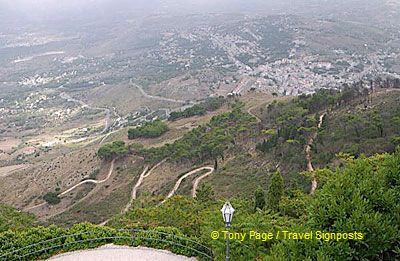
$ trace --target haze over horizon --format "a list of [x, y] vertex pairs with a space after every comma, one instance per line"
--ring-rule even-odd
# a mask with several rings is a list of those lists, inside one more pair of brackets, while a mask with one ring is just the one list
[[323, 1], [315, 0], [299, 0], [294, 2], [289, 0], [279, 1], [269, 0], [191, 0], [190, 2], [182, 0], [135, 0], [131, 1], [127, 0], [72, 0], [68, 1], [46, 0], [0, 0], [0, 16], [4, 23], [10, 20], [22, 20], [32, 22], [41, 22], [49, 20], [66, 20], [88, 18], [114, 17], [123, 16], [129, 13], [138, 15], [157, 15], [161, 14], [170, 15], [175, 15], [218, 12], [223, 13], [273, 14], [279, 14], [283, 13], [294, 14], [319, 15], [329, 16], [333, 14], [344, 15], [352, 14], [356, 20], [355, 12], [371, 12], [389, 8], [391, 12], [398, 10], [400, 1], [396, 0], [380, 1], [374, 0], [365, 2], [360, 0], [340, 1], [327, 0]]
[[[148, 247], [149, 260], [168, 260], [154, 257], [160, 249], [183, 255], [181, 261], [193, 260], [201, 255], [208, 260], [225, 260], [224, 221], [241, 240], [230, 245], [232, 260], [366, 260], [400, 260], [400, 215], [400, 174], [400, 151], [400, 0], [0, 0], [0, 260], [54, 260], [78, 250], [76, 259], [92, 261], [84, 251], [105, 244]], [[236, 210], [234, 220], [221, 219], [221, 206], [228, 200]], [[112, 261], [122, 256], [110, 247], [97, 255]], [[264, 236], [255, 239], [245, 236], [253, 232]]]

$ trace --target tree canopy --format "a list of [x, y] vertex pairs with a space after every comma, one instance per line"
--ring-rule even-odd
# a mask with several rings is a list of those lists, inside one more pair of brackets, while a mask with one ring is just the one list
[[111, 159], [113, 158], [127, 155], [129, 151], [128, 147], [124, 144], [126, 143], [122, 141], [114, 141], [116, 142], [109, 143], [104, 145], [99, 149], [97, 154], [100, 158], [105, 159]]
[[210, 111], [214, 111], [218, 109], [225, 103], [225, 99], [222, 97], [218, 97], [214, 98], [209, 98], [204, 101], [204, 102], [195, 105], [182, 111], [172, 112], [171, 113], [169, 119], [171, 121], [177, 120], [183, 118], [187, 118], [200, 115], [204, 115], [205, 113]]
[[183, 137], [171, 144], [167, 144], [158, 148], [143, 149], [138, 152], [147, 160], [155, 162], [167, 157], [169, 157], [176, 161], [189, 161], [202, 162], [206, 160], [213, 160], [219, 158], [223, 158], [225, 150], [235, 144], [235, 139], [241, 136], [243, 132], [248, 131], [255, 122], [254, 118], [250, 115], [242, 111], [241, 108], [237, 107], [230, 112], [224, 113], [213, 117], [209, 123], [198, 127], [185, 134]]
[[145, 138], [155, 138], [160, 136], [167, 132], [169, 129], [166, 123], [158, 119], [152, 122], [147, 122], [142, 126], [135, 128], [129, 129], [128, 132], [128, 138], [130, 139]]

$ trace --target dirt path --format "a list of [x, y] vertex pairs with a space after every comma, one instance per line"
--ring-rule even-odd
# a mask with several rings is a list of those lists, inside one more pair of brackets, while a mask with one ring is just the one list
[[25, 210], [25, 212], [39, 207], [47, 205], [47, 202], [43, 202], [43, 203], [27, 208], [23, 209], [24, 212]]
[[124, 207], [123, 213], [127, 212], [132, 205], [133, 202], [136, 198], [137, 190], [141, 184], [145, 176], [145, 175], [149, 168], [150, 167], [146, 166], [140, 176], [131, 193], [131, 196], [129, 201], [125, 208]]
[[255, 119], [256, 117], [257, 123], [261, 123], [261, 119], [251, 111], [256, 107], [258, 107], [256, 106], [254, 107], [250, 107], [247, 111], [247, 113], [254, 117]]
[[90, 109], [95, 110], [103, 110], [105, 113], [106, 114], [105, 119], [105, 125], [103, 129], [99, 134], [107, 134], [109, 129], [111, 125], [111, 110], [108, 108], [97, 107], [93, 107], [84, 102], [84, 101], [76, 99], [72, 97], [68, 94], [64, 92], [62, 92], [61, 94], [60, 92], [60, 97], [67, 100], [67, 101], [76, 103], [80, 105], [81, 107]]
[[210, 167], [203, 167], [196, 169], [187, 173], [180, 178], [179, 178], [174, 187], [164, 200], [160, 203], [162, 204], [164, 203], [175, 194], [183, 180], [192, 175], [204, 170], [210, 170], [214, 171], [214, 168]]
[[[95, 184], [101, 184], [109, 180], [113, 172], [114, 168], [115, 159], [113, 159], [111, 163], [109, 171], [107, 177], [104, 179], [99, 181], [95, 180], [86, 180], [79, 183], [70, 188], [63, 192], [58, 195], [61, 197], [72, 191], [78, 187], [84, 184], [90, 183]], [[47, 205], [47, 202], [43, 202], [43, 203], [27, 208], [24, 209], [24, 211], [26, 211], [34, 209], [42, 206]]]
[[[126, 206], [125, 207], [121, 214], [126, 213], [132, 205], [134, 201], [137, 197], [137, 191], [141, 185], [144, 179], [151, 175], [154, 170], [167, 161], [168, 157], [157, 164], [152, 168], [149, 170], [148, 171], [149, 167], [147, 166], [145, 167], [138, 180], [132, 190], [130, 200]], [[102, 226], [104, 226], [112, 219], [108, 219], [98, 225]]]
[[319, 122], [317, 128], [318, 128], [311, 136], [306, 146], [305, 150], [307, 162], [307, 170], [312, 173], [312, 181], [310, 193], [312, 195], [314, 195], [318, 185], [314, 170], [314, 168], [312, 164], [311, 149], [311, 147], [318, 134], [318, 130], [322, 127], [323, 120], [326, 114], [325, 112], [324, 114], [320, 115]]
[[140, 93], [146, 98], [162, 101], [169, 102], [171, 102], [184, 104], [188, 103], [186, 101], [174, 99], [162, 97], [160, 96], [156, 96], [150, 95], [145, 92], [142, 87], [134, 83], [133, 82], [131, 78], [130, 83], [130, 84], [138, 89], [139, 89]]
[[99, 145], [102, 145], [108, 137], [112, 134], [117, 132], [118, 131], [114, 131], [110, 132], [107, 132], [109, 133], [105, 134], [103, 138], [102, 137], [99, 143]]
[[90, 183], [95, 184], [101, 184], [107, 181], [108, 181], [111, 176], [113, 172], [114, 168], [115, 159], [113, 159], [111, 163], [111, 164], [107, 177], [104, 179], [99, 181], [95, 180], [90, 180], [92, 179], [86, 180], [85, 180], [75, 185], [69, 189], [59, 194], [60, 198], [61, 197], [67, 194], [78, 187], [84, 184]]
[[167, 161], [167, 159], [164, 159], [148, 171], [149, 166], [146, 166], [144, 170], [141, 174], [139, 178], [132, 191], [130, 200], [128, 204], [126, 206], [123, 212], [123, 213], [127, 212], [132, 205], [134, 200], [137, 198], [137, 191], [141, 185], [144, 179], [151, 175], [154, 170]]
[[193, 198], [196, 197], [197, 188], [198, 188], [200, 182], [205, 178], [210, 175], [214, 172], [214, 168], [210, 167], [204, 167], [206, 168], [210, 171], [201, 176], [195, 179], [194, 184], [193, 182], [192, 195]]

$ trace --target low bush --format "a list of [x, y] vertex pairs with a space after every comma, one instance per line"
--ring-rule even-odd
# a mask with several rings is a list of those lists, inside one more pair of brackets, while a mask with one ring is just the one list
[[118, 230], [106, 227], [102, 227], [86, 223], [73, 226], [72, 228], [66, 229], [55, 226], [32, 228], [22, 232], [16, 232], [8, 231], [0, 234], [0, 260], [35, 260], [48, 258], [59, 253], [95, 248], [110, 243], [118, 245], [143, 246], [160, 249], [165, 249], [177, 254], [189, 256], [198, 256], [204, 258], [208, 255], [212, 255], [209, 249], [201, 244], [194, 238], [186, 238], [177, 228], [155, 228], [151, 230]]

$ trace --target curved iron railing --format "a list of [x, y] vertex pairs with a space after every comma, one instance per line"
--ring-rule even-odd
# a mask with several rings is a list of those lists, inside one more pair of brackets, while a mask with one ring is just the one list
[[[151, 242], [164, 243], [183, 248], [183, 249], [192, 251], [201, 257], [207, 260], [213, 260], [213, 251], [208, 247], [190, 239], [167, 233], [158, 231], [134, 229], [121, 229], [115, 231], [122, 232], [133, 233], [129, 236], [107, 236], [84, 239], [68, 242], [67, 239], [81, 236], [95, 234], [92, 232], [84, 232], [57, 237], [45, 240], [16, 249], [0, 255], [0, 260], [18, 260], [33, 260], [34, 257], [39, 254], [50, 254], [50, 250], [62, 250], [74, 245], [82, 243], [96, 243], [96, 247], [109, 243], [115, 243], [114, 240], [133, 240], [137, 239]], [[167, 239], [147, 237], [138, 235], [134, 233], [145, 233], [154, 234], [157, 236], [171, 237], [171, 240]], [[24, 254], [22, 252], [30, 248], [35, 248], [39, 247], [43, 244], [43, 248]], [[63, 243], [49, 247], [45, 247], [44, 244], [54, 242], [61, 241]], [[75, 250], [83, 250], [94, 247], [82, 247]], [[133, 245], [133, 241], [128, 244], [123, 245]], [[185, 244], [183, 242], [192, 244], [192, 246]], [[182, 240], [182, 244], [178, 242]], [[57, 255], [57, 252], [53, 253]]]

